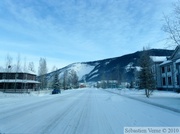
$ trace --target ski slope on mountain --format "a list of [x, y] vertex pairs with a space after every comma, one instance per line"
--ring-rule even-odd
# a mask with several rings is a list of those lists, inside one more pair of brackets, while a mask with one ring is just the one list
[[0, 99], [0, 133], [35, 133], [42, 134], [46, 133], [57, 134], [61, 133], [66, 134], [122, 134], [125, 127], [131, 127], [135, 126], [142, 127], [176, 127], [180, 125], [180, 114], [161, 108], [141, 102], [134, 100], [115, 94], [110, 93], [101, 89], [87, 89], [70, 90], [57, 95], [33, 96], [26, 96], [15, 98], [15, 97], [4, 99]]
[[73, 70], [76, 71], [77, 74], [79, 78], [79, 80], [83, 80], [83, 76], [85, 76], [85, 75], [90, 73], [94, 68], [96, 66], [86, 64], [84, 63], [75, 63], [77, 64], [72, 64], [69, 68], [69, 70]]

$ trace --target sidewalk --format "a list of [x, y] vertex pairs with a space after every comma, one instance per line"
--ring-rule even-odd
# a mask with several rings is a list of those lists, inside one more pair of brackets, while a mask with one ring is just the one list
[[150, 97], [151, 98], [147, 98], [145, 95], [145, 91], [143, 90], [131, 89], [133, 90], [125, 89], [119, 89], [121, 90], [115, 89], [106, 89], [106, 91], [120, 95], [125, 97], [139, 101], [156, 106], [160, 107], [161, 108], [167, 109], [175, 112], [180, 113], [180, 94], [174, 93], [176, 92], [164, 91], [159, 91], [155, 90]]

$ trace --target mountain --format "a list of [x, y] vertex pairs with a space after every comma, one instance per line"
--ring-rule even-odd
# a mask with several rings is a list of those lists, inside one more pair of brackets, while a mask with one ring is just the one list
[[[57, 71], [59, 75], [59, 76], [61, 79], [63, 75], [66, 70], [70, 75], [71, 70], [77, 71], [76, 72], [79, 78], [79, 81], [82, 82], [87, 81], [85, 82], [98, 81], [104, 79], [108, 80], [112, 80], [119, 79], [122, 81], [130, 82], [134, 80], [134, 70], [139, 68], [138, 65], [138, 61], [142, 52], [143, 51], [139, 51], [134, 53], [125, 55], [118, 57], [101, 60], [88, 62], [84, 62], [74, 63], [67, 66], [58, 70]], [[151, 49], [149, 50], [148, 51], [150, 56], [169, 56], [174, 52], [173, 50], [159, 49]], [[46, 75], [48, 80], [52, 80], [52, 76], [56, 73], [54, 72], [52, 72]]]

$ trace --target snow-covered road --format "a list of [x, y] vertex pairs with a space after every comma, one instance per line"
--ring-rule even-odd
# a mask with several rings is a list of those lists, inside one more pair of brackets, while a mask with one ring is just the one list
[[0, 99], [0, 133], [23, 133], [42, 134], [46, 133], [57, 134], [117, 134], [122, 134], [124, 127], [129, 127], [133, 126], [142, 127], [140, 126], [149, 127], [163, 127], [180, 126], [180, 114], [148, 104], [127, 98], [114, 94], [108, 92], [101, 89], [80, 89], [76, 90], [72, 90], [63, 92], [63, 94], [53, 95], [49, 95], [40, 97], [34, 96], [18, 98], [6, 99]]

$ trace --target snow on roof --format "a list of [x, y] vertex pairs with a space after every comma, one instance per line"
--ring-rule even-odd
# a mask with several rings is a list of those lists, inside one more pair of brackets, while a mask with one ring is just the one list
[[5, 73], [3, 72], [13, 73], [26, 73], [36, 75], [36, 73], [30, 70], [26, 70], [18, 69], [18, 70], [14, 67], [13, 67], [6, 69], [1, 67], [0, 69], [0, 73], [1, 72]]
[[151, 59], [155, 62], [162, 62], [167, 60], [167, 57], [165, 56], [150, 56]]
[[164, 61], [164, 62], [160, 64], [160, 66], [171, 63], [173, 61], [170, 60], [166, 60], [168, 61]]
[[180, 63], [180, 59], [179, 58], [176, 62], [176, 63]]

